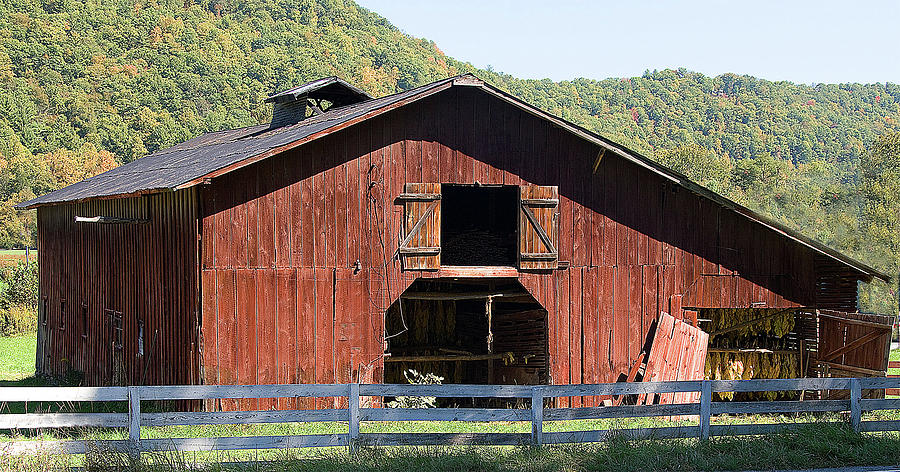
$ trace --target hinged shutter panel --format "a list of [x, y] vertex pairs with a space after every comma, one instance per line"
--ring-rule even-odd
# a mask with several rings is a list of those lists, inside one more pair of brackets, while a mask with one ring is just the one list
[[399, 253], [403, 269], [438, 269], [440, 265], [441, 183], [406, 183], [404, 193], [399, 196], [404, 206], [403, 238], [400, 244]]
[[558, 208], [559, 204], [558, 187], [554, 186], [536, 186], [524, 185], [520, 187], [519, 244], [519, 269], [556, 269], [558, 265]]

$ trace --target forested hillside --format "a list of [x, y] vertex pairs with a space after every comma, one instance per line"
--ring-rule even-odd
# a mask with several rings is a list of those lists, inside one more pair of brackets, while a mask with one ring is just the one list
[[[383, 18], [346, 0], [153, 1], [137, 0], [0, 0], [0, 247], [20, 246], [33, 240], [33, 214], [13, 212], [10, 205], [212, 130], [243, 126], [267, 120], [270, 109], [261, 101], [269, 94], [322, 76], [339, 75], [377, 96], [469, 71], [514, 95], [673, 166], [711, 188], [802, 229], [806, 233], [894, 274], [897, 267], [899, 137], [890, 133], [900, 131], [900, 86], [893, 84], [800, 85], [729, 74], [712, 78], [683, 69], [647, 72], [641, 77], [599, 80], [577, 79], [571, 81], [525, 80], [480, 69], [446, 56], [429, 40], [408, 37]], [[865, 307], [886, 312], [895, 305], [888, 287], [865, 294]]]

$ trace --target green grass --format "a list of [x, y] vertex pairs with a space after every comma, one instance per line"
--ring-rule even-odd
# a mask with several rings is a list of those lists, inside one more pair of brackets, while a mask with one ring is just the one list
[[[530, 471], [549, 470], [726, 470], [788, 468], [809, 466], [894, 465], [900, 462], [900, 433], [856, 434], [848, 429], [846, 414], [813, 415], [787, 415], [717, 416], [712, 424], [793, 423], [798, 427], [793, 431], [766, 437], [716, 438], [706, 444], [695, 440], [657, 440], [629, 441], [617, 436], [602, 444], [557, 446], [540, 449], [528, 447], [419, 447], [364, 448], [360, 455], [351, 457], [344, 448], [285, 450], [144, 454], [145, 461], [158, 463], [158, 468], [129, 468], [121, 462], [128, 459], [115, 454], [67, 458], [70, 464], [81, 465], [83, 460], [96, 464], [119, 464], [122, 468], [112, 469], [92, 467], [87, 470], [190, 470], [187, 466], [193, 464], [208, 470], [405, 470], [414, 467], [422, 472], [464, 470]], [[141, 429], [143, 439], [159, 438], [333, 434], [347, 432], [346, 422], [146, 427]], [[458, 422], [366, 422], [361, 425], [361, 433], [386, 432], [416, 433], [429, 432], [530, 432], [529, 422], [464, 423]], [[697, 424], [685, 421], [675, 422], [660, 418], [635, 418], [620, 420], [587, 420], [545, 423], [545, 431], [609, 430]], [[40, 432], [25, 436], [0, 432], [0, 441], [13, 439], [22, 440], [86, 439], [90, 440], [127, 439], [124, 429], [72, 429]], [[865, 413], [863, 420], [899, 420], [900, 411]], [[0, 470], [30, 470], [11, 463], [4, 464], [0, 453]], [[254, 465], [221, 467], [221, 463], [249, 462]]]
[[28, 336], [0, 337], [0, 381], [7, 381], [23, 379], [34, 375], [35, 356], [36, 348], [36, 339], [34, 334]]
[[[351, 456], [343, 448], [291, 450], [143, 454], [141, 464], [132, 464], [127, 456], [98, 452], [84, 457], [59, 457], [48, 455], [13, 457], [0, 454], [0, 470], [41, 470], [69, 465], [86, 465], [88, 470], [178, 471], [187, 470], [212, 470], [259, 471], [263, 470], [314, 471], [358, 470], [363, 471], [414, 470], [418, 472], [475, 470], [484, 471], [519, 471], [594, 470], [651, 471], [674, 470], [695, 471], [857, 466], [866, 465], [888, 466], [900, 464], [900, 433], [856, 434], [849, 430], [843, 415], [752, 415], [713, 417], [713, 424], [778, 423], [790, 422], [799, 424], [795, 431], [763, 437], [717, 438], [707, 442], [692, 440], [655, 440], [631, 441], [617, 436], [602, 444], [543, 447], [425, 447], [363, 448], [357, 456]], [[346, 423], [326, 423], [186, 426], [142, 428], [142, 438], [207, 437], [346, 433]], [[33, 377], [35, 341], [32, 337], [0, 338], [0, 385], [45, 385], [45, 381]], [[361, 424], [362, 433], [383, 432], [530, 432], [530, 424], [526, 422], [472, 423], [447, 422], [386, 422]], [[634, 419], [545, 422], [545, 431], [571, 431], [601, 429], [622, 429], [693, 424], [649, 418]], [[28, 436], [0, 432], [0, 441], [12, 439], [125, 439], [126, 433], [123, 429], [87, 430], [71, 429], [37, 432]], [[124, 402], [113, 404], [70, 404], [28, 403], [28, 411], [125, 411]], [[864, 420], [899, 420], [900, 410], [864, 414]], [[0, 412], [14, 413], [24, 409], [23, 405], [6, 404]], [[890, 359], [900, 361], [900, 350], [893, 350]], [[143, 409], [152, 411], [155, 406], [147, 404]]]
[[[374, 471], [414, 470], [418, 472], [457, 471], [576, 471], [585, 470], [608, 471], [659, 471], [668, 470], [699, 471], [862, 466], [866, 465], [891, 466], [900, 462], [900, 437], [896, 434], [855, 434], [844, 424], [816, 423], [802, 426], [790, 432], [762, 437], [716, 438], [706, 442], [694, 440], [652, 440], [634, 441], [614, 436], [608, 442], [597, 444], [538, 447], [411, 447], [379, 448], [363, 447], [357, 455], [350, 455], [343, 447], [324, 450], [288, 450], [254, 453], [236, 452], [143, 454], [141, 463], [131, 463], [127, 456], [101, 452], [89, 454], [84, 460], [88, 470], [179, 471], [184, 470], [285, 471]], [[47, 456], [15, 458], [0, 456], [0, 467], [4, 470], [40, 470], [49, 466], [76, 464], [72, 459]]]
[[[890, 361], [900, 361], [900, 349], [896, 349], [891, 351], [889, 357]], [[893, 369], [888, 369], [888, 375], [900, 375], [900, 369], [895, 368]]]

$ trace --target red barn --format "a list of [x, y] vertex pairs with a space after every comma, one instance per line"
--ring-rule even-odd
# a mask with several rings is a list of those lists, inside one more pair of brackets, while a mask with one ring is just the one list
[[[871, 268], [706, 189], [628, 149], [519, 100], [468, 74], [375, 99], [338, 78], [322, 79], [269, 97], [275, 108], [272, 123], [206, 134], [20, 205], [38, 210], [41, 313], [37, 366], [40, 373], [61, 374], [68, 369], [81, 371], [87, 384], [254, 384], [261, 383], [402, 382], [407, 367], [436, 373], [453, 383], [587, 383], [617, 380], [636, 364], [661, 310], [696, 323], [709, 309], [797, 310], [791, 347], [815, 355], [814, 309], [857, 310], [857, 282], [886, 277]], [[866, 356], [886, 356], [877, 345]]]

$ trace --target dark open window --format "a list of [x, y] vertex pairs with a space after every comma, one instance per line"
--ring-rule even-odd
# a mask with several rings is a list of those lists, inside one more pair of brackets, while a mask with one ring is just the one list
[[143, 357], [144, 353], [144, 321], [138, 318], [138, 355]]
[[87, 337], [88, 333], [88, 307], [86, 303], [81, 304], [81, 333], [83, 337]]
[[65, 330], [66, 326], [66, 321], [67, 315], [66, 311], [67, 303], [65, 299], [61, 299], [60, 302], [60, 307], [59, 330]]
[[517, 262], [517, 238], [519, 190], [517, 186], [491, 186], [443, 184], [442, 189], [441, 238], [441, 265], [458, 266], [515, 266]]

